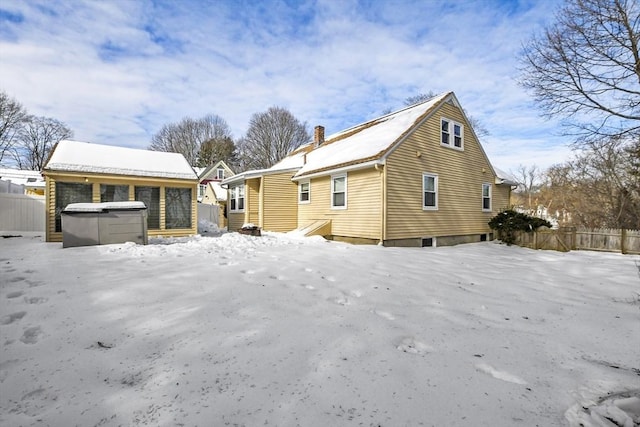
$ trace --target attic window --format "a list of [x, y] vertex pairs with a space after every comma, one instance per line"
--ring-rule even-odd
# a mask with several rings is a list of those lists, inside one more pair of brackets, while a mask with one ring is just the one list
[[441, 145], [449, 147], [460, 150], [464, 149], [463, 136], [464, 130], [463, 125], [452, 120], [445, 118], [441, 118]]
[[219, 180], [223, 180], [224, 178], [224, 174], [225, 170], [222, 168], [218, 168], [216, 172], [217, 173], [216, 178]]

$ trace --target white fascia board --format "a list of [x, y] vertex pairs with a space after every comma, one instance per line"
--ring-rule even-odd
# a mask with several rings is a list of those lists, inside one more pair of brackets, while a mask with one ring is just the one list
[[314, 178], [322, 176], [326, 176], [333, 175], [341, 173], [374, 167], [377, 165], [384, 165], [385, 161], [382, 159], [378, 159], [372, 161], [351, 165], [339, 168], [332, 169], [310, 174], [306, 174], [302, 176], [293, 176], [291, 181], [300, 181]]

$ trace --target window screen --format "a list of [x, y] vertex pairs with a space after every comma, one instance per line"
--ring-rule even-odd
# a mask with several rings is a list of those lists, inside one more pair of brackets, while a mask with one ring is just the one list
[[92, 184], [59, 182], [56, 182], [55, 187], [55, 232], [62, 232], [61, 213], [68, 204], [75, 203], [92, 203]]
[[129, 185], [113, 185], [101, 184], [100, 187], [101, 198], [101, 202], [112, 202], [129, 201]]
[[160, 187], [139, 186], [135, 186], [135, 200], [144, 202], [147, 208], [147, 221], [148, 229], [160, 229]]
[[165, 188], [165, 195], [166, 227], [166, 229], [189, 228], [191, 227], [191, 188]]

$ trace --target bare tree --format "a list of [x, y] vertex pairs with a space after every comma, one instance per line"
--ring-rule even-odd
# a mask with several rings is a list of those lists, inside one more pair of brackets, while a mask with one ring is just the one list
[[[472, 116], [464, 109], [462, 109], [469, 123], [478, 137], [484, 137], [490, 134], [489, 130], [478, 119]], [[421, 93], [416, 95], [407, 97], [404, 101], [404, 106], [409, 106], [426, 101], [433, 98], [438, 95], [434, 91], [430, 91], [426, 93]]]
[[511, 172], [515, 179], [518, 185], [517, 194], [521, 195], [527, 202], [527, 208], [531, 214], [534, 208], [533, 203], [533, 196], [539, 191], [540, 187], [541, 172], [535, 164], [531, 166], [527, 166], [520, 164], [516, 170]]
[[302, 123], [293, 116], [287, 109], [275, 106], [269, 108], [266, 112], [255, 113], [250, 120], [249, 127], [245, 137], [239, 141], [240, 159], [243, 168], [254, 169], [269, 168], [281, 160], [289, 153], [304, 143], [309, 142], [311, 138], [307, 130], [306, 122]]
[[554, 203], [555, 208], [569, 212], [574, 224], [589, 227], [603, 227], [636, 229], [640, 223], [640, 183], [638, 179], [638, 166], [633, 150], [640, 150], [640, 141], [631, 141], [618, 138], [581, 152], [572, 160], [561, 165], [552, 166], [546, 173], [546, 185], [542, 188], [543, 196], [549, 204]]
[[68, 139], [73, 137], [73, 132], [63, 123], [55, 119], [44, 117], [29, 116], [26, 120], [12, 151], [12, 156], [16, 164], [20, 169], [41, 170], [48, 157], [51, 150], [56, 143], [64, 139]]
[[225, 159], [213, 159], [205, 156], [206, 152], [202, 152], [202, 148], [203, 144], [214, 145], [218, 143], [227, 146], [229, 141], [233, 142], [230, 129], [226, 121], [219, 116], [213, 114], [197, 119], [193, 119], [189, 117], [185, 117], [178, 123], [164, 125], [159, 132], [153, 135], [149, 149], [156, 151], [162, 151], [182, 153], [191, 165], [204, 167], [215, 161]]
[[4, 91], [0, 91], [0, 164], [8, 153], [10, 153], [24, 124], [28, 116], [26, 111], [22, 105], [16, 100], [12, 98]]
[[520, 58], [522, 64], [520, 84], [533, 93], [534, 98], [547, 117], [561, 116], [568, 127], [567, 133], [577, 137], [576, 142], [583, 144], [604, 138], [611, 142], [620, 136], [640, 137], [640, 3], [636, 0], [567, 0], [566, 5], [557, 11], [554, 24], [547, 28], [542, 35], [533, 37], [525, 44]]

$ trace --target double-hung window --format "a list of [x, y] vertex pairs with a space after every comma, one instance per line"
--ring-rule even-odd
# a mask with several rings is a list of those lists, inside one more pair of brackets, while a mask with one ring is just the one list
[[336, 175], [331, 177], [331, 209], [347, 209], [347, 177], [346, 173], [341, 175]]
[[231, 212], [240, 212], [244, 211], [245, 192], [244, 185], [239, 185], [231, 188], [230, 209]]
[[444, 118], [441, 118], [441, 145], [446, 146], [460, 150], [463, 150], [464, 146], [463, 141], [463, 134], [464, 130], [463, 125], [452, 120]]
[[423, 210], [438, 210], [438, 176], [434, 174], [427, 173], [423, 173]]
[[310, 203], [310, 182], [308, 181], [306, 182], [300, 182], [298, 186], [299, 190], [299, 203], [302, 204]]
[[219, 180], [223, 180], [225, 176], [225, 170], [222, 168], [218, 168], [216, 172], [216, 178]]
[[483, 183], [482, 186], [482, 210], [485, 211], [491, 211], [491, 184], [487, 183]]

